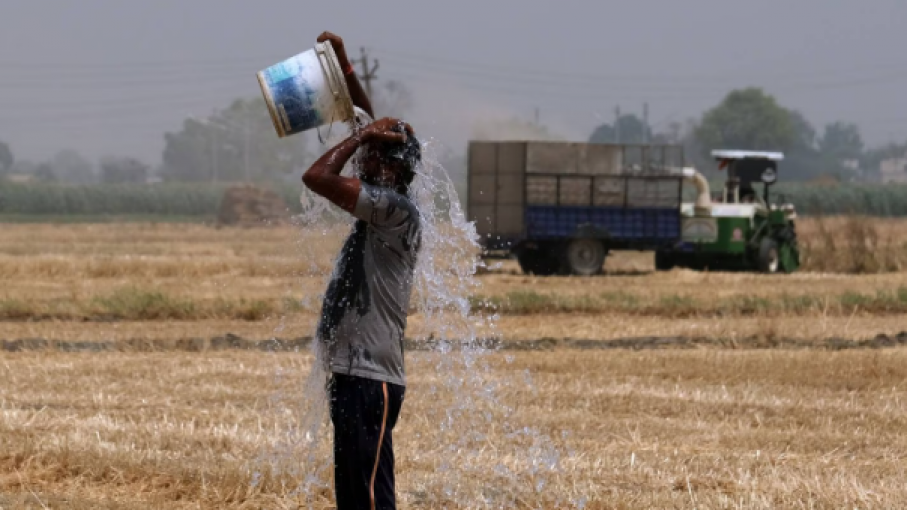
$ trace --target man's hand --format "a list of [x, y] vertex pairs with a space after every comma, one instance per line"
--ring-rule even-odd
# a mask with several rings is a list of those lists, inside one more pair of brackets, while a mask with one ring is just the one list
[[375, 116], [370, 100], [363, 89], [356, 73], [351, 70], [352, 66], [346, 52], [342, 38], [326, 30], [317, 38], [317, 42], [322, 43], [329, 41], [338, 59], [338, 62], [344, 71], [345, 79], [353, 104], [366, 112], [371, 118], [375, 118]]
[[361, 132], [363, 142], [375, 141], [380, 142], [385, 142], [402, 143], [406, 141], [408, 135], [412, 136], [414, 132], [412, 127], [407, 123], [395, 118], [385, 117], [374, 122], [363, 128]]
[[409, 124], [394, 118], [382, 118], [364, 127], [358, 134], [349, 137], [320, 156], [301, 177], [307, 187], [348, 212], [353, 212], [360, 192], [360, 183], [359, 179], [339, 175], [343, 167], [364, 142], [405, 142], [407, 135], [414, 135], [413, 129]]
[[338, 58], [340, 64], [342, 68], [349, 66], [350, 62], [346, 53], [343, 41], [341, 37], [328, 31], [325, 31], [318, 37], [317, 42], [322, 43], [329, 40]]

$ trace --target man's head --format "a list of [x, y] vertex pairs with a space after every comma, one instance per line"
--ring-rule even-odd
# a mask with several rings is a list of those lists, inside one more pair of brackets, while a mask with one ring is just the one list
[[[361, 160], [360, 179], [369, 184], [392, 188], [403, 194], [407, 194], [408, 188], [414, 177], [417, 165], [421, 162], [421, 146], [418, 139], [411, 135], [406, 133], [406, 141], [401, 143], [378, 141], [371, 141], [363, 145], [363, 152]], [[404, 133], [404, 129], [402, 125], [392, 130]]]

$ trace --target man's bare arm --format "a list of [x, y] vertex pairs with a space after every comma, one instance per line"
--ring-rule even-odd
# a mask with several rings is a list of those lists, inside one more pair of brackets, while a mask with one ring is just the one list
[[[339, 207], [348, 212], [353, 213], [360, 192], [361, 184], [358, 178], [345, 177], [339, 175], [345, 165], [361, 145], [370, 141], [403, 143], [406, 139], [406, 133], [413, 134], [412, 126], [394, 118], [385, 118], [374, 122], [330, 149], [311, 165], [302, 177], [303, 183], [314, 192], [326, 198]], [[393, 131], [395, 127], [402, 125], [404, 132]]]
[[[373, 120], [375, 117], [370, 100], [365, 92], [355, 72], [355, 71], [345, 75], [345, 79], [353, 104], [366, 112]], [[325, 31], [318, 37], [317, 42], [321, 42], [330, 41], [342, 69], [347, 69], [351, 64], [345, 50], [344, 44], [341, 38], [335, 34]]]
[[361, 144], [363, 136], [361, 132], [349, 137], [329, 150], [318, 159], [311, 166], [302, 176], [303, 183], [312, 191], [324, 197], [345, 211], [352, 213], [355, 207], [361, 187], [359, 179], [341, 176], [339, 175], [345, 165], [354, 154]]

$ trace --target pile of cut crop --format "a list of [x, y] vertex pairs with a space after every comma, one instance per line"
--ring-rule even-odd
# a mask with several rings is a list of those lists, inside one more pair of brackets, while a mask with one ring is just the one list
[[256, 225], [281, 224], [289, 220], [289, 210], [286, 203], [281, 196], [273, 191], [249, 185], [241, 185], [228, 188], [224, 193], [218, 214], [218, 224], [225, 225], [251, 226]]

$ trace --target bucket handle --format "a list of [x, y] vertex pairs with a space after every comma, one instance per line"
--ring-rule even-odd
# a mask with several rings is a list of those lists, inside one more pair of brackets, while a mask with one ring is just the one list
[[[329, 43], [325, 42], [316, 46], [316, 53], [319, 55], [318, 62], [322, 69], [322, 72], [330, 76], [326, 83], [331, 90], [332, 97], [336, 100], [339, 94], [332, 85], [337, 78], [331, 66], [326, 66], [324, 60], [328, 58], [327, 49]], [[325, 145], [325, 140], [322, 136], [320, 129], [320, 126], [316, 127], [316, 131], [319, 140], [322, 145]], [[334, 123], [333, 111], [329, 126]], [[328, 133], [328, 137], [330, 137], [332, 127], [329, 127]]]
[[[325, 140], [322, 136], [320, 130], [320, 126], [316, 126], [316, 132], [318, 135], [319, 140], [322, 145], [326, 144]], [[331, 134], [332, 127], [331, 127], [335, 119], [334, 118], [333, 114], [332, 112], [331, 120], [329, 124], [328, 137], [329, 138]]]
[[332, 95], [335, 100], [341, 96], [340, 91], [335, 88], [334, 85], [340, 83], [344, 83], [345, 79], [342, 74], [338, 76], [337, 71], [334, 66], [325, 65], [326, 60], [330, 59], [330, 56], [327, 51], [327, 43], [323, 43], [323, 45], [318, 49], [318, 53], [323, 57], [318, 59], [324, 73], [331, 76], [327, 84], [330, 87]]
[[[318, 60], [323, 72], [328, 78], [327, 83], [335, 102], [344, 97], [342, 90], [346, 85], [346, 79], [338, 65], [330, 65], [337, 63], [333, 49], [327, 41], [316, 46], [316, 51], [319, 56]], [[351, 122], [351, 126], [355, 125], [356, 109], [354, 105], [350, 104], [350, 109], [347, 113]], [[337, 120], [332, 116], [331, 124]]]
[[[345, 87], [345, 78], [340, 71], [339, 67], [327, 64], [335, 62], [333, 55], [333, 49], [327, 42], [316, 45], [316, 51], [319, 56], [318, 61], [324, 74], [328, 76], [327, 84], [335, 101], [342, 97], [342, 92], [337, 87]], [[371, 120], [367, 113], [366, 113], [354, 105], [351, 105], [350, 118], [347, 119], [351, 129], [354, 130], [361, 126], [358, 118], [357, 109], [367, 118]], [[325, 141], [320, 132], [320, 127], [315, 127], [320, 141], [324, 146]], [[336, 119], [332, 108], [332, 114], [330, 124], [334, 123]], [[329, 126], [328, 137], [330, 137], [332, 127]]]

